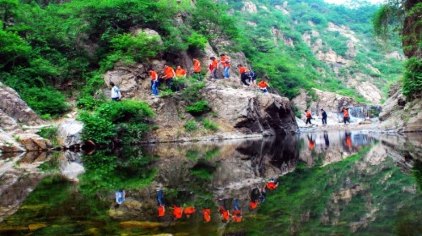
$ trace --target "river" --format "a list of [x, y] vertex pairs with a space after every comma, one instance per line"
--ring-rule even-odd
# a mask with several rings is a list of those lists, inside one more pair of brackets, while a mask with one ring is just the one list
[[[206, 143], [159, 144], [125, 148], [118, 150], [103, 150], [86, 153], [59, 152], [45, 153], [33, 153], [17, 156], [0, 156], [0, 235], [226, 235], [422, 235], [422, 135], [399, 136], [359, 131], [332, 131], [328, 132], [304, 133], [299, 135], [267, 138], [263, 140], [241, 140]], [[267, 190], [264, 201], [254, 210], [249, 209], [250, 193], [253, 188], [262, 188], [272, 178], [279, 179], [277, 190]], [[242, 221], [222, 223], [217, 207], [224, 207], [231, 211], [236, 198], [241, 209]], [[196, 214], [175, 220], [172, 215], [172, 206], [196, 206]], [[163, 189], [166, 213], [164, 217], [158, 217], [156, 197], [158, 189]], [[211, 221], [204, 224], [201, 212], [203, 208], [211, 209]], [[125, 192], [124, 198], [115, 199], [118, 191]]]

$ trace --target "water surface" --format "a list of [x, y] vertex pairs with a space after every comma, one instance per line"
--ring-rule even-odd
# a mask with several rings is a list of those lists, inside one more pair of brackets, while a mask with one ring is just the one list
[[[422, 171], [421, 156], [422, 141], [419, 135], [404, 137], [361, 132], [335, 132], [307, 133], [295, 136], [276, 137], [268, 139], [189, 144], [165, 144], [126, 148], [112, 151], [97, 151], [89, 154], [73, 153], [34, 153], [17, 157], [0, 157], [0, 235], [114, 235], [150, 235], [166, 233], [177, 235], [345, 235], [353, 234], [366, 235], [422, 235]], [[279, 178], [280, 183], [278, 189], [267, 193], [267, 199], [255, 210], [248, 210], [249, 194], [253, 188], [263, 186], [269, 178]], [[222, 223], [217, 210], [219, 205], [231, 210], [233, 199], [239, 199], [243, 217], [243, 223]], [[173, 205], [195, 206], [198, 212], [191, 217], [174, 220], [170, 209]], [[164, 188], [167, 215], [162, 218], [157, 217], [156, 188]], [[211, 208], [213, 221], [204, 224], [200, 212], [202, 208]], [[124, 203], [116, 204], [115, 194], [119, 189], [126, 192]]]

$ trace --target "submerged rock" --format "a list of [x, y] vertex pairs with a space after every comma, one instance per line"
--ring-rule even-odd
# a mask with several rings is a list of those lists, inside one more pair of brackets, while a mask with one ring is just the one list
[[146, 228], [150, 229], [153, 228], [157, 228], [161, 226], [162, 226], [162, 224], [158, 222], [144, 221], [124, 221], [119, 223], [119, 225], [123, 228]]

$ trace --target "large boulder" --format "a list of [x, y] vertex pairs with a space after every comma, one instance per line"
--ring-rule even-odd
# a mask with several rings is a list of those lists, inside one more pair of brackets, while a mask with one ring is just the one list
[[68, 119], [59, 125], [58, 130], [58, 142], [60, 146], [67, 148], [71, 148], [73, 147], [82, 145], [83, 141], [81, 136], [82, 132], [84, 126], [83, 123], [74, 119]]
[[[6, 86], [0, 82], [0, 111], [2, 114], [6, 114], [10, 117], [17, 121], [17, 122], [29, 125], [38, 125], [43, 123], [41, 119], [37, 115], [20, 97], [16, 91]], [[4, 123], [0, 123], [0, 128], [3, 127]]]
[[297, 131], [297, 126], [292, 108], [291, 108], [289, 99], [275, 94], [266, 94], [256, 91], [226, 87], [218, 83], [208, 83], [205, 89], [202, 91], [203, 95], [209, 103], [213, 111], [217, 113], [219, 117], [225, 120], [235, 128], [247, 133], [261, 133], [266, 131], [272, 134], [281, 133], [289, 133]]

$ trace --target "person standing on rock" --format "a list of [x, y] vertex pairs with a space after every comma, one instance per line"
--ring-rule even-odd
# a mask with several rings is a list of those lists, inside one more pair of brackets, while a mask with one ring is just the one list
[[346, 126], [347, 121], [350, 125], [350, 121], [349, 108], [344, 107], [342, 111], [343, 115], [343, 121]]
[[125, 200], [125, 191], [123, 190], [119, 190], [115, 192], [115, 199], [117, 204], [119, 205], [123, 204], [123, 203]]
[[224, 79], [229, 79], [230, 77], [230, 59], [227, 55], [223, 54], [221, 54], [220, 57], [220, 63], [222, 64], [223, 68], [223, 75]]
[[178, 66], [176, 70], [176, 78], [180, 79], [182, 78], [186, 78], [187, 73], [185, 69], [184, 70], [183, 66]]
[[176, 74], [173, 68], [167, 65], [164, 66], [164, 71], [163, 71], [165, 82], [166, 84], [169, 89], [173, 90], [173, 80], [176, 76]]
[[209, 69], [211, 76], [211, 78], [216, 79], [218, 79], [217, 73], [218, 65], [218, 61], [213, 55], [211, 58], [210, 56], [211, 63], [210, 61]]
[[243, 66], [242, 64], [238, 64], [237, 67], [241, 78], [241, 82], [242, 82], [244, 86], [248, 86], [250, 85], [248, 81], [249, 81], [248, 71], [247, 67]]
[[194, 77], [198, 80], [202, 80], [202, 76], [201, 73], [202, 69], [201, 68], [201, 64], [199, 60], [195, 58], [193, 60], [193, 69]]
[[112, 87], [111, 92], [111, 99], [114, 101], [120, 101], [122, 96], [119, 88], [112, 82], [110, 82], [110, 87]]
[[306, 126], [308, 124], [312, 125], [311, 121], [312, 117], [311, 111], [309, 110], [305, 110], [306, 122]]
[[324, 109], [321, 109], [322, 115], [322, 123], [323, 125], [327, 125], [327, 114]]
[[158, 75], [156, 71], [155, 71], [151, 68], [149, 71], [149, 75], [151, 79], [151, 87], [152, 93], [154, 96], [158, 96], [159, 94], [158, 88], [159, 84]]

